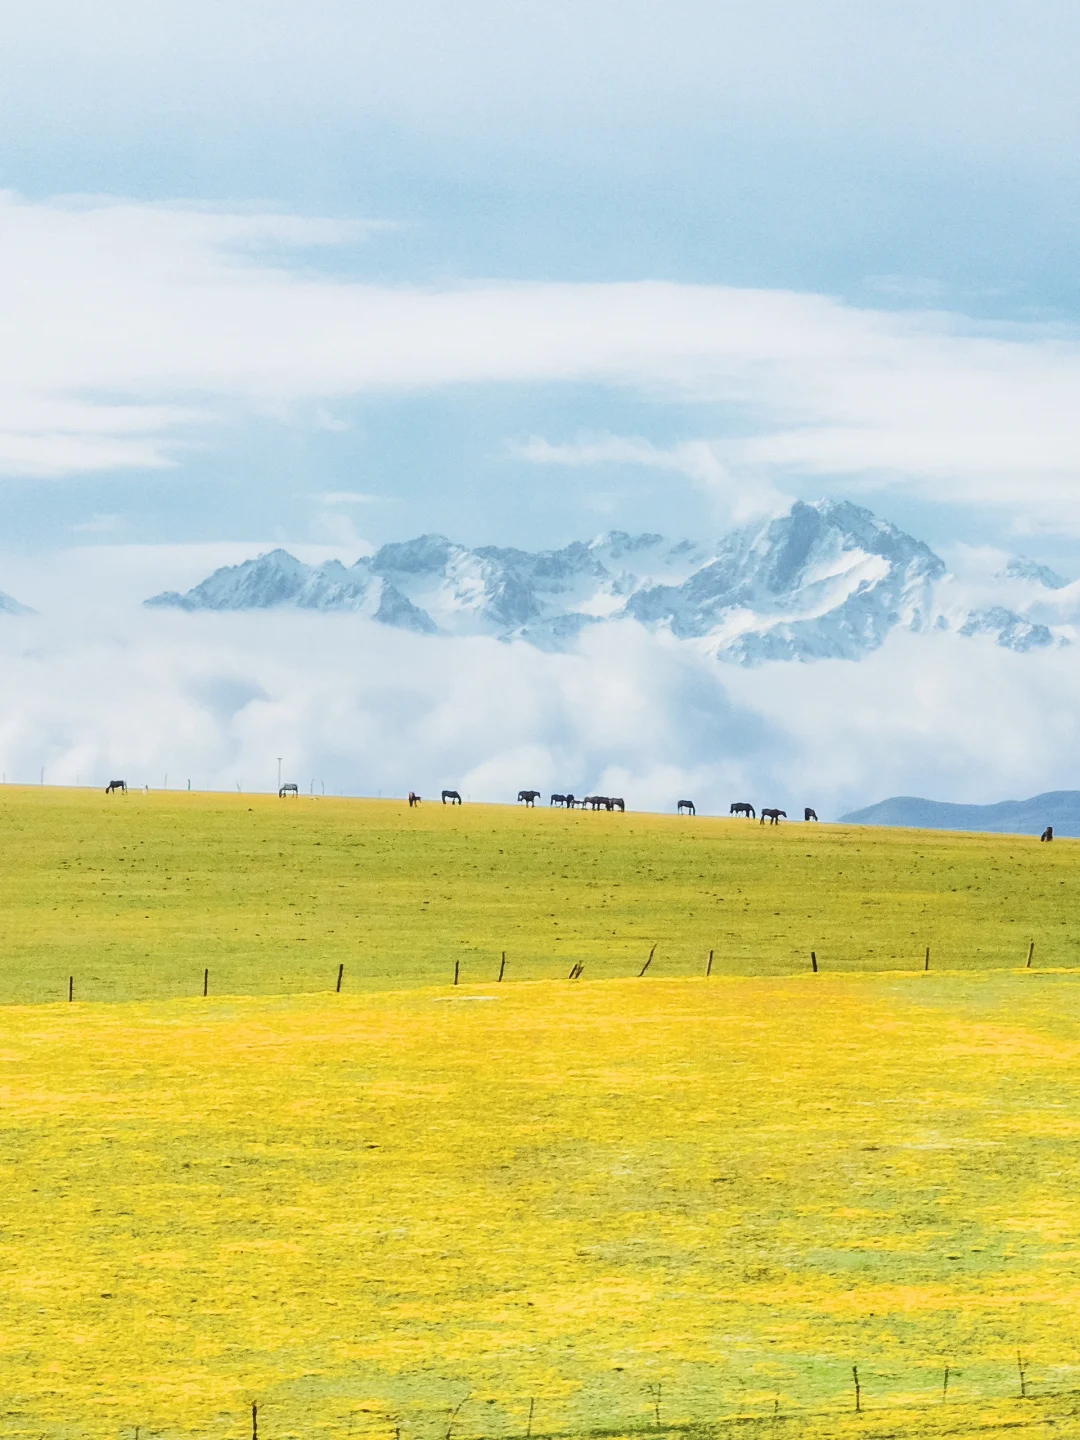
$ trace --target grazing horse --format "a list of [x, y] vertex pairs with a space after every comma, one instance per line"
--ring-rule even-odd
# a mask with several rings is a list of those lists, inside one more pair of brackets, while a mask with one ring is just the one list
[[618, 810], [625, 814], [625, 800], [621, 797], [612, 797], [609, 802], [608, 806], [609, 810]]
[[559, 793], [553, 793], [550, 798], [550, 806], [562, 806], [566, 804], [567, 797], [563, 794]]
[[593, 811], [597, 811], [608, 808], [608, 797], [595, 795], [587, 798], [585, 803], [589, 804]]
[[445, 805], [449, 799], [451, 804], [456, 804], [460, 805], [462, 803], [460, 795], [456, 790], [444, 790], [441, 792], [442, 802]]
[[691, 815], [696, 815], [696, 808], [693, 800], [679, 800], [677, 806], [677, 813], [681, 814], [684, 812]]
[[731, 805], [729, 813], [733, 815], [744, 815], [750, 818], [756, 818], [756, 813], [755, 808], [751, 804], [744, 802], [736, 802]]
[[818, 821], [818, 817], [815, 810], [809, 807], [805, 807], [804, 812], [804, 822], [814, 821]]
[[517, 799], [519, 803], [524, 802], [527, 808], [532, 807], [541, 797], [541, 792], [534, 790], [523, 790], [518, 792]]
[[421, 796], [415, 792], [410, 791], [408, 797], [408, 803], [410, 808], [420, 804], [421, 802]]
[[106, 795], [115, 791], [120, 791], [126, 794], [128, 790], [127, 782], [121, 779], [110, 781], [105, 790]]
[[766, 807], [760, 813], [760, 824], [765, 825], [767, 816], [771, 825], [778, 825], [780, 817], [787, 818], [785, 811], [776, 808]]
[[284, 798], [290, 794], [298, 798], [298, 784], [291, 782], [285, 782], [279, 789], [279, 798]]
[[1048, 841], [1052, 841], [1054, 837], [1052, 826], [1047, 826], [1040, 836], [1040, 841], [1046, 842]]

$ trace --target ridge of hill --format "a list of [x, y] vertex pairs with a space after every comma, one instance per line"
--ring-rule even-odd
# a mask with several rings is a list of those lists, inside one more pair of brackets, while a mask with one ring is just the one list
[[841, 823], [911, 828], [1033, 835], [1041, 834], [1047, 825], [1052, 826], [1056, 836], [1080, 838], [1080, 791], [1064, 790], [1048, 792], [1020, 801], [1011, 800], [984, 805], [958, 804], [908, 796], [895, 796], [840, 817]]

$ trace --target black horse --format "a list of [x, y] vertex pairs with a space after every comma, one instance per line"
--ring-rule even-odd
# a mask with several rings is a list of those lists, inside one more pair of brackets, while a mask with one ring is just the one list
[[105, 790], [106, 795], [115, 791], [119, 791], [126, 794], [128, 790], [127, 781], [122, 780], [114, 780], [110, 781]]
[[805, 807], [804, 812], [804, 822], [814, 821], [818, 821], [818, 817], [815, 810], [809, 807]]
[[550, 799], [550, 806], [562, 806], [566, 804], [567, 797], [563, 794], [559, 793], [552, 793]]
[[696, 808], [693, 800], [679, 800], [677, 806], [677, 813], [686, 813], [692, 815], [696, 815]]
[[612, 797], [609, 803], [609, 809], [619, 811], [625, 814], [625, 800], [621, 797]]
[[609, 808], [609, 797], [599, 795], [588, 797], [585, 803], [589, 804], [593, 811], [597, 811]]
[[532, 807], [541, 797], [541, 792], [534, 790], [523, 790], [518, 792], [517, 799], [519, 803], [524, 802], [527, 808]]
[[771, 825], [778, 825], [780, 817], [787, 818], [785, 811], [775, 808], [767, 807], [762, 809], [760, 816], [760, 824], [764, 825], [767, 817]]
[[420, 804], [421, 802], [421, 796], [415, 792], [410, 791], [408, 797], [408, 803], [410, 808]]
[[1052, 826], [1047, 826], [1040, 836], [1040, 841], [1046, 842], [1048, 841], [1052, 841], [1054, 837]]
[[729, 813], [733, 815], [744, 815], [750, 818], [756, 818], [756, 813], [755, 808], [751, 804], [744, 802], [736, 802], [731, 805]]
[[279, 789], [279, 798], [284, 798], [290, 794], [298, 798], [298, 784], [291, 782], [285, 782]]
[[444, 790], [441, 792], [442, 802], [444, 805], [448, 802], [459, 805], [462, 803], [460, 794], [455, 790]]

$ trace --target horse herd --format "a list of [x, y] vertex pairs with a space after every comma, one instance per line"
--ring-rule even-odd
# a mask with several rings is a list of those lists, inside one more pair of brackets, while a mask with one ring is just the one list
[[[787, 819], [787, 811], [771, 807], [763, 807], [760, 813], [760, 823], [778, 824], [781, 817]], [[742, 815], [752, 819], [758, 818], [754, 806], [745, 802], [736, 802], [731, 805], [729, 813], [733, 815]], [[804, 822], [819, 821], [815, 810], [810, 807], [804, 807]], [[680, 808], [684, 805], [690, 805], [692, 802], [680, 802]]]
[[[576, 797], [571, 793], [553, 793], [550, 797], [550, 806], [594, 811], [625, 812], [624, 798], [598, 795]], [[786, 811], [765, 806], [760, 813], [760, 823], [778, 824], [781, 817], [787, 819]], [[753, 805], [746, 802], [734, 802], [730, 808], [730, 814], [756, 819], [758, 814]], [[531, 809], [542, 797], [540, 790], [520, 790], [516, 800]], [[441, 793], [442, 804], [462, 805], [462, 797], [458, 791], [444, 789]], [[692, 800], [684, 799], [677, 802], [677, 814], [696, 815], [696, 806]], [[126, 793], [128, 788], [125, 780], [112, 780], [106, 788], [106, 795], [116, 791]], [[286, 783], [279, 788], [279, 797], [299, 796], [297, 784]], [[411, 790], [408, 795], [408, 804], [410, 808], [420, 804], [422, 796]], [[805, 807], [804, 821], [818, 821], [818, 816], [811, 807]], [[1048, 827], [1040, 838], [1046, 840], [1053, 838], [1052, 828]]]
[[[549, 807], [614, 812], [625, 812], [624, 798], [598, 795], [578, 797], [571, 793], [556, 793], [550, 795]], [[787, 819], [786, 811], [766, 806], [760, 813], [760, 823], [778, 824], [781, 818]], [[746, 802], [736, 802], [731, 805], [729, 813], [757, 820], [758, 814], [753, 805]], [[540, 791], [532, 789], [518, 791], [517, 802], [531, 808], [543, 798]], [[461, 795], [455, 790], [442, 790], [441, 795], [442, 804], [462, 804]], [[677, 802], [677, 814], [697, 815], [694, 801], [684, 799]], [[411, 790], [408, 795], [409, 808], [420, 804], [422, 797]], [[804, 821], [818, 821], [818, 816], [811, 807], [805, 807]]]

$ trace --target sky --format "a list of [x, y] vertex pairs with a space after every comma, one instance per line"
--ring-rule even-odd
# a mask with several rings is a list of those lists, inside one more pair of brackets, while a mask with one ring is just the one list
[[[0, 649], [53, 656], [26, 693], [0, 706], [13, 772], [68, 774], [73, 753], [120, 765], [103, 726], [62, 705], [89, 639], [71, 614], [89, 603], [119, 645], [156, 645], [133, 631], [136, 595], [192, 583], [216, 564], [273, 545], [349, 558], [385, 541], [437, 530], [470, 545], [558, 546], [612, 527], [701, 537], [825, 494], [865, 504], [938, 548], [996, 547], [1080, 576], [1080, 277], [1077, 272], [1080, 10], [1057, 0], [986, 0], [980, 5], [774, 0], [550, 0], [302, 4], [295, 0], [7, 1], [0, 25], [0, 587], [42, 610], [49, 638], [9, 626]], [[1032, 759], [1018, 729], [992, 767], [958, 753], [937, 783], [941, 798], [1000, 799], [994, 781], [1067, 782], [1074, 736], [1066, 725], [1060, 746]], [[649, 733], [666, 733], [672, 786], [692, 778], [709, 743], [669, 719], [646, 724], [635, 774], [658, 806], [669, 797], [644, 778]], [[837, 802], [868, 803], [882, 766], [869, 718], [863, 759], [828, 792]], [[604, 768], [586, 744], [583, 714], [568, 711], [536, 745], [570, 747], [584, 773]], [[911, 766], [895, 779], [918, 787], [929, 740], [950, 728], [944, 712], [911, 714]], [[745, 733], [773, 733], [748, 680], [716, 679], [725, 706], [751, 705]], [[43, 696], [53, 675], [60, 715], [37, 762], [29, 694]], [[180, 766], [224, 785], [233, 761], [195, 746]], [[782, 789], [780, 739], [755, 750], [756, 784]], [[288, 722], [296, 764], [334, 769], [298, 720]], [[639, 684], [674, 660], [628, 648], [618, 662]], [[335, 784], [380, 788], [356, 759], [336, 764]], [[821, 736], [781, 730], [810, 765], [823, 756]], [[297, 639], [299, 676], [322, 652]], [[145, 764], [185, 751], [174, 735]]]

